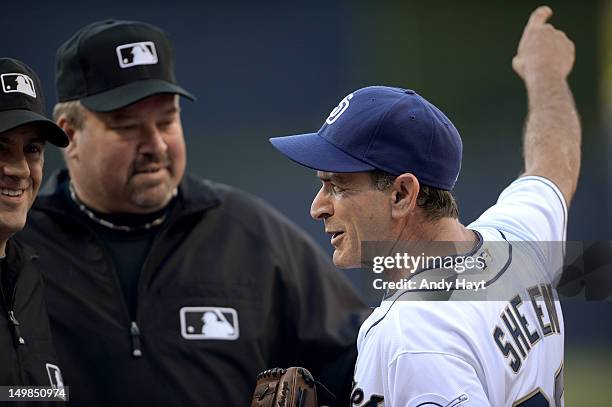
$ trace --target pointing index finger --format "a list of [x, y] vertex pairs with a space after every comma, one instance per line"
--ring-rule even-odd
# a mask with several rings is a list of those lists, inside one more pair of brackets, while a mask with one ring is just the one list
[[530, 16], [527, 26], [528, 27], [536, 25], [541, 25], [545, 24], [548, 19], [552, 16], [553, 12], [551, 8], [547, 6], [541, 6], [534, 10]]

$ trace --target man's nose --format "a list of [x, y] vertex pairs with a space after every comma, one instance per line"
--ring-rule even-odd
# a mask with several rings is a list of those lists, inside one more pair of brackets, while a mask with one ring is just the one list
[[9, 161], [2, 163], [2, 171], [4, 175], [12, 177], [21, 178], [25, 178], [29, 177], [30, 173], [30, 169], [26, 158], [23, 154], [16, 156], [12, 156]]
[[156, 154], [165, 153], [168, 147], [162, 133], [158, 130], [156, 126], [152, 125], [151, 126], [147, 126], [143, 129], [142, 140], [139, 150], [140, 154]]
[[323, 220], [333, 215], [333, 206], [329, 199], [329, 198], [323, 186], [321, 188], [313, 200], [310, 211], [311, 217], [316, 220]]

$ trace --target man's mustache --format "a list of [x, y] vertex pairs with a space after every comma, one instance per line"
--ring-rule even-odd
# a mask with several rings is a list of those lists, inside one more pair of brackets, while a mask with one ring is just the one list
[[24, 190], [29, 188], [32, 183], [27, 180], [20, 180], [14, 177], [8, 176], [0, 177], [0, 188], [3, 188], [15, 190], [21, 189]]
[[166, 168], [171, 166], [172, 162], [167, 155], [155, 155], [147, 154], [139, 157], [134, 161], [131, 167], [131, 174], [145, 171], [153, 167], [157, 167]]

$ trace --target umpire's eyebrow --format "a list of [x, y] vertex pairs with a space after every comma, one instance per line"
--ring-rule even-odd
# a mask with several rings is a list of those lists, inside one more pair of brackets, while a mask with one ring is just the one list
[[[136, 115], [128, 113], [120, 110], [109, 112], [110, 116], [109, 116], [112, 120], [117, 121], [126, 120], [130, 119]], [[171, 115], [180, 112], [180, 106], [172, 106], [160, 113], [161, 116]]]
[[[44, 144], [46, 140], [43, 137], [36, 135], [32, 137], [27, 139], [26, 138], [26, 142], [31, 143], [39, 143]], [[17, 143], [17, 141], [16, 140], [3, 137], [0, 137], [0, 144], [7, 145], [12, 145]]]

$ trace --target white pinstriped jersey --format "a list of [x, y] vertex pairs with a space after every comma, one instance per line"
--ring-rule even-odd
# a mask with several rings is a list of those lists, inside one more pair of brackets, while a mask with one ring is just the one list
[[[487, 252], [488, 260], [483, 275], [488, 285], [479, 301], [468, 300], [461, 290], [452, 291], [451, 301], [419, 301], [410, 299], [419, 294], [409, 290], [397, 292], [373, 311], [360, 329], [352, 401], [352, 406], [423, 406], [563, 406], [563, 318], [554, 287], [561, 275], [563, 243], [533, 243], [565, 241], [567, 210], [563, 196], [553, 183], [541, 177], [530, 176], [518, 179], [503, 191], [497, 203], [468, 227], [478, 233], [480, 242], [471, 254]], [[425, 271], [415, 278], [426, 279], [429, 271]]]

